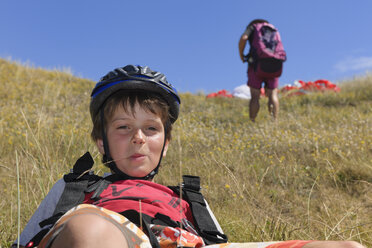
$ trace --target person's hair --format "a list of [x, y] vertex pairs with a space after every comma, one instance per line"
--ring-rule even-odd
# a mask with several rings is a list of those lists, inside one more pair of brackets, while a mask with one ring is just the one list
[[259, 23], [270, 23], [266, 20], [264, 19], [255, 19], [251, 21], [248, 25], [248, 26]]
[[98, 113], [94, 116], [93, 121], [93, 126], [91, 134], [92, 139], [95, 141], [102, 138], [102, 128], [101, 111], [104, 111], [104, 127], [106, 132], [108, 120], [112, 118], [114, 113], [119, 106], [123, 107], [124, 111], [133, 115], [137, 114], [134, 112], [135, 104], [139, 104], [140, 107], [149, 112], [159, 116], [163, 123], [167, 140], [171, 140], [171, 135], [172, 125], [170, 120], [171, 118], [169, 111], [169, 107], [166, 101], [159, 95], [154, 93], [143, 91], [136, 91], [120, 90], [115, 93], [108, 98], [105, 104], [103, 109], [101, 108]]

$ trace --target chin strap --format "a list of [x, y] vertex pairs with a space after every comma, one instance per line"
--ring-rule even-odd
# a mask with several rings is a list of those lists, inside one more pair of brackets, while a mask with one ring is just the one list
[[166, 135], [167, 129], [165, 125], [164, 127], [164, 141], [162, 149], [160, 156], [159, 161], [155, 169], [153, 170], [147, 175], [143, 177], [133, 177], [123, 172], [119, 169], [114, 161], [111, 156], [110, 153], [107, 137], [104, 124], [105, 124], [104, 117], [104, 111], [105, 103], [101, 108], [100, 114], [101, 116], [101, 122], [102, 134], [103, 146], [105, 154], [103, 155], [102, 162], [107, 166], [111, 169], [110, 170], [120, 177], [120, 179], [124, 180], [131, 179], [150, 180], [154, 178], [154, 177], [158, 172], [163, 155], [166, 142]]

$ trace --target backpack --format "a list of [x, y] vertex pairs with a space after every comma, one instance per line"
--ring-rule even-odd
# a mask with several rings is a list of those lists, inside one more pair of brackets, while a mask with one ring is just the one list
[[253, 65], [257, 75], [262, 77], [267, 78], [279, 77], [282, 72], [282, 65], [286, 58], [286, 53], [283, 46], [280, 35], [277, 29], [272, 24], [268, 23], [257, 23], [253, 25], [253, 30], [250, 49], [250, 55], [253, 59]]
[[[26, 247], [34, 247], [38, 245], [42, 239], [62, 215], [73, 207], [82, 203], [85, 197], [85, 193], [89, 192], [93, 192], [92, 198], [99, 196], [108, 186], [112, 182], [120, 179], [115, 174], [104, 178], [96, 175], [90, 170], [94, 163], [91, 156], [88, 152], [78, 159], [70, 173], [63, 176], [63, 178], [66, 183], [64, 190], [51, 217], [38, 223], [43, 229], [31, 239]], [[195, 176], [184, 175], [183, 180], [182, 187], [178, 186], [168, 186], [171, 190], [180, 196], [182, 188], [182, 197], [189, 203], [195, 223], [195, 227], [199, 235], [207, 245], [227, 242], [227, 236], [219, 231], [208, 209], [204, 198], [200, 191], [200, 178]], [[157, 240], [149, 228], [150, 223], [170, 225], [172, 222], [169, 217], [159, 214], [152, 218], [144, 214], [140, 214], [134, 210], [129, 210], [122, 214], [135, 224], [139, 225], [139, 219], [142, 218], [142, 222], [145, 223], [144, 228], [149, 237], [150, 242], [153, 247], [159, 247]], [[174, 222], [174, 227], [179, 226], [179, 223]]]

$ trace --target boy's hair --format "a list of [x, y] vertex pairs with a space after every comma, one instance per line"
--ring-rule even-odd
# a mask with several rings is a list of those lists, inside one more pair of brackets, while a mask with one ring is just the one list
[[102, 130], [101, 111], [104, 111], [104, 127], [106, 131], [108, 121], [112, 118], [114, 113], [119, 106], [123, 107], [124, 111], [135, 116], [136, 113], [134, 111], [135, 104], [139, 104], [140, 107], [149, 112], [159, 116], [161, 119], [164, 126], [166, 139], [169, 140], [171, 139], [171, 134], [172, 126], [171, 121], [172, 117], [170, 116], [169, 107], [166, 101], [158, 94], [146, 91], [136, 91], [120, 90], [110, 96], [106, 101], [104, 108], [101, 108], [98, 113], [94, 116], [93, 121], [93, 126], [91, 134], [92, 139], [95, 141], [102, 138]]

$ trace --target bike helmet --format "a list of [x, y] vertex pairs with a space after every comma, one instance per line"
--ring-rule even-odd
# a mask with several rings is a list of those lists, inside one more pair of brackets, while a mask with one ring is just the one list
[[148, 66], [145, 67], [130, 65], [123, 67], [117, 68], [103, 76], [95, 86], [91, 94], [90, 110], [91, 118], [94, 121], [96, 115], [100, 113], [101, 117], [102, 137], [105, 153], [103, 157], [103, 162], [122, 179], [143, 179], [147, 180], [153, 178], [156, 174], [160, 165], [166, 141], [166, 137], [164, 137], [164, 142], [163, 146], [157, 167], [154, 170], [144, 177], [133, 177], [126, 174], [119, 170], [111, 157], [107, 137], [104, 126], [104, 111], [100, 111], [101, 107], [103, 109], [106, 101], [111, 95], [120, 90], [139, 91], [137, 90], [149, 91], [158, 94], [166, 101], [169, 106], [170, 120], [172, 124], [177, 120], [179, 113], [180, 98], [175, 88], [170, 84], [162, 73], [151, 70]]
[[171, 122], [173, 123], [177, 120], [179, 113], [180, 98], [177, 93], [176, 89], [168, 82], [164, 74], [151, 70], [148, 66], [144, 67], [131, 65], [124, 66], [126, 67], [117, 68], [103, 76], [94, 88], [91, 94], [90, 111], [92, 119], [98, 112], [108, 97], [117, 91], [122, 90], [139, 90], [150, 91], [161, 95], [168, 104], [170, 108]]

